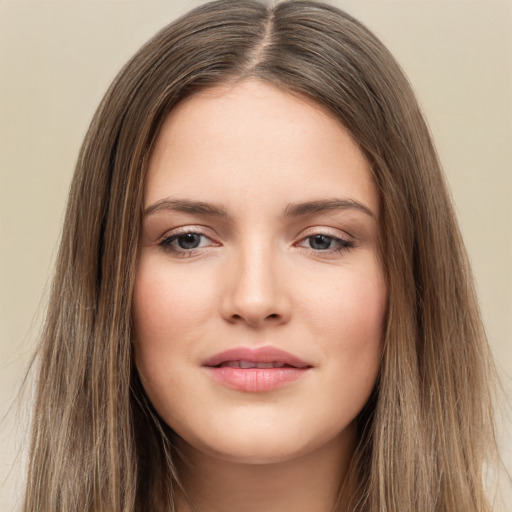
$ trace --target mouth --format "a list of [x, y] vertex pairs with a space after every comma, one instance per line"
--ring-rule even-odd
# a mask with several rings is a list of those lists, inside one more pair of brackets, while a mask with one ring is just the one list
[[255, 393], [266, 392], [274, 390], [298, 380], [305, 375], [313, 366], [307, 362], [289, 353], [274, 347], [267, 347], [251, 348], [242, 347], [228, 350], [215, 355], [203, 362], [203, 366], [210, 376], [218, 383], [229, 388], [244, 392]]
[[302, 368], [302, 366], [296, 366], [282, 362], [275, 361], [263, 362], [258, 362], [239, 360], [229, 360], [221, 363], [221, 364], [214, 366], [217, 368], [226, 367], [247, 369], [258, 368], [263, 368], [267, 369], [272, 368], [283, 368], [287, 367], [292, 368]]
[[203, 362], [203, 366], [212, 367], [231, 367], [248, 369], [255, 368], [276, 368], [289, 367], [301, 369], [311, 367], [312, 365], [296, 356], [278, 348], [269, 346], [255, 348], [241, 347], [227, 350], [214, 355]]

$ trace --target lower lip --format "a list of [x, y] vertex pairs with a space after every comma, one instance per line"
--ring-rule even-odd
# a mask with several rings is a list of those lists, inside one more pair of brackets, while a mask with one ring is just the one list
[[247, 369], [228, 367], [206, 367], [208, 373], [218, 382], [230, 388], [241, 391], [254, 393], [271, 391], [298, 380], [306, 374], [309, 368], [281, 367], [283, 368], [251, 368]]

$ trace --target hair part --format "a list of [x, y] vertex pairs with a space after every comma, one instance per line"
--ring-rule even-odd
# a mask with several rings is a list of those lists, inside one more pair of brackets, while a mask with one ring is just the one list
[[[174, 510], [174, 495], [180, 484], [174, 461], [177, 455], [172, 430], [161, 421], [144, 394], [132, 358], [131, 300], [137, 257], [144, 182], [151, 151], [165, 117], [178, 102], [202, 88], [256, 78], [290, 92], [308, 96], [328, 110], [346, 127], [369, 161], [380, 193], [382, 256], [388, 288], [388, 306], [382, 366], [372, 397], [358, 418], [359, 438], [348, 482], [357, 483], [350, 492], [350, 510], [376, 512], [425, 510], [459, 512], [490, 510], [483, 487], [483, 464], [495, 450], [492, 396], [495, 377], [472, 282], [470, 268], [435, 149], [415, 96], [401, 69], [382, 43], [357, 20], [330, 5], [309, 1], [287, 1], [268, 6], [252, 0], [220, 0], [200, 6], [162, 30], [127, 63], [112, 84], [96, 112], [80, 152], [72, 184], [46, 322], [40, 339], [39, 370], [25, 510], [97, 511]], [[150, 467], [152, 479], [145, 478]]]

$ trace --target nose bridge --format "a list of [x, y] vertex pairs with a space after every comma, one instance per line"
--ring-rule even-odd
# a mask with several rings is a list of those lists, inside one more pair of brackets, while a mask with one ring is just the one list
[[224, 314], [230, 321], [243, 320], [250, 325], [256, 326], [268, 321], [281, 322], [288, 320], [290, 310], [289, 299], [284, 276], [279, 272], [280, 262], [275, 246], [265, 236], [254, 236], [241, 242], [234, 252], [228, 288], [226, 292]]

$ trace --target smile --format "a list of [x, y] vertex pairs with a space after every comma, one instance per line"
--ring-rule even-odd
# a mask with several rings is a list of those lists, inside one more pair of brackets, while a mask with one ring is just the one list
[[226, 367], [247, 369], [256, 368], [282, 368], [287, 366], [291, 367], [285, 363], [281, 362], [263, 362], [241, 361], [225, 361], [216, 367]]
[[252, 393], [269, 392], [302, 378], [313, 366], [293, 355], [274, 347], [251, 348], [241, 347], [219, 353], [204, 361], [203, 366], [210, 376], [217, 382], [222, 385], [235, 390]]

